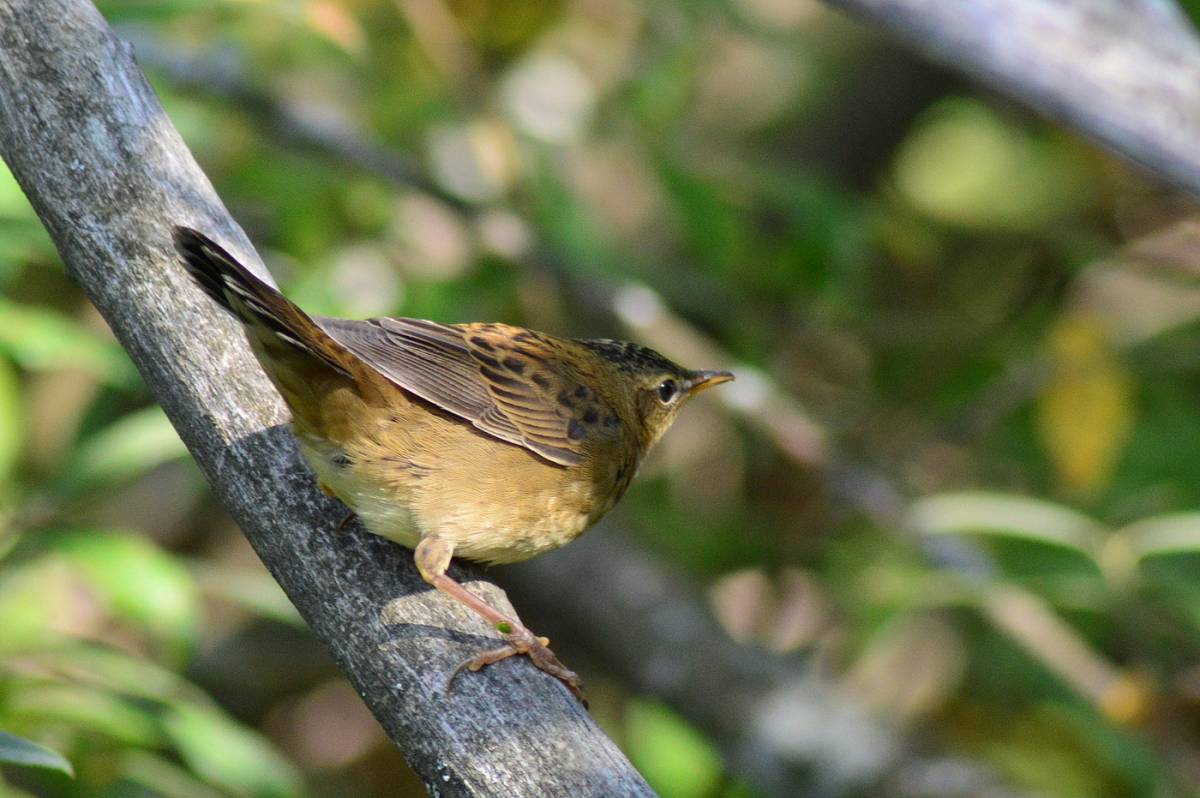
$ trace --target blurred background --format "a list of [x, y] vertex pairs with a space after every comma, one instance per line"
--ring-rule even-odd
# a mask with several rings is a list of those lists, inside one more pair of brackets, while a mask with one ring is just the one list
[[[557, 0], [525, 4], [493, 0], [109, 0], [98, 5], [136, 52], [175, 124], [288, 295], [317, 314], [506, 321], [566, 335], [636, 338], [696, 367], [734, 367], [739, 381], [692, 404], [643, 470], [613, 522], [693, 589], [744, 656], [803, 677], [908, 747], [963, 765], [887, 791], [910, 794], [1066, 796], [1198, 796], [1200, 764], [1200, 219], [1195, 205], [1076, 136], [934, 66], [812, 0]], [[59, 264], [52, 245], [13, 179], [0, 165], [0, 729], [51, 748], [73, 764], [74, 779], [52, 768], [0, 768], [2, 796], [422, 796], [424, 790], [219, 507], [130, 362]], [[524, 616], [588, 682], [595, 715], [664, 798], [763, 798], [780, 794], [722, 755], [739, 732], [695, 722], [686, 697], [667, 700], [571, 647], [572, 631], [537, 611]], [[988, 787], [962, 775], [975, 766], [997, 779]]]

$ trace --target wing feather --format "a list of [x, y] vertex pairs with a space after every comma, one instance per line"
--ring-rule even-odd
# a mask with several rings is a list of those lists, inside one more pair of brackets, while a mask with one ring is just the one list
[[580, 463], [589, 427], [579, 419], [616, 418], [591, 392], [568, 373], [545, 336], [500, 324], [445, 325], [417, 319], [389, 318], [355, 321], [317, 317], [316, 322], [338, 342], [397, 385], [431, 403], [472, 423], [476, 428], [499, 439], [522, 446], [552, 462], [565, 466]]

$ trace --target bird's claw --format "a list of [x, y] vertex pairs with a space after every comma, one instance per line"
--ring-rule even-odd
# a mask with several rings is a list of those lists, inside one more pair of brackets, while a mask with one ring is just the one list
[[446, 691], [449, 692], [456, 677], [464, 670], [475, 672], [482, 668], [513, 656], [526, 655], [537, 668], [560, 680], [586, 708], [587, 702], [584, 696], [582, 682], [578, 675], [564, 666], [549, 648], [549, 638], [536, 636], [526, 628], [518, 624], [513, 624], [512, 630], [503, 634], [505, 645], [478, 653], [458, 666], [447, 680]]

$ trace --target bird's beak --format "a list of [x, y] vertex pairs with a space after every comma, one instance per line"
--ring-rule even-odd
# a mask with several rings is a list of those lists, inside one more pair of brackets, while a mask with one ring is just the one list
[[690, 373], [688, 381], [688, 393], [690, 397], [707, 389], [733, 380], [735, 375], [728, 371], [695, 371]]

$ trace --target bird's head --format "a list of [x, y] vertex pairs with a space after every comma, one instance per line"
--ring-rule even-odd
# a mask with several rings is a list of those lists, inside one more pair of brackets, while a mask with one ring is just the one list
[[635, 427], [643, 453], [653, 446], [672, 424], [682, 406], [692, 397], [709, 388], [734, 379], [733, 374], [727, 371], [685, 369], [654, 350], [634, 343], [601, 339], [584, 339], [579, 342], [598, 355], [613, 377], [614, 389], [622, 393], [623, 405], [631, 412], [632, 418], [625, 419]]

